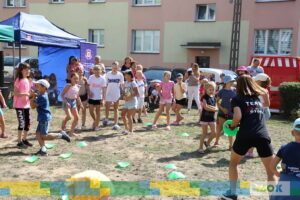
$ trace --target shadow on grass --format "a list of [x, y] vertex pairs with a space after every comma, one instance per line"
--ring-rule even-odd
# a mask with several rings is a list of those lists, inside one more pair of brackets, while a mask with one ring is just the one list
[[91, 142], [95, 142], [111, 138], [122, 136], [122, 135], [117, 134], [113, 133], [106, 135], [89, 136], [81, 136], [81, 138], [78, 138], [77, 141], [84, 141]]
[[206, 154], [201, 154], [196, 151], [192, 151], [194, 152], [183, 152], [180, 154], [176, 156], [171, 157], [159, 158], [157, 161], [161, 163], [169, 162], [174, 161], [181, 161], [188, 160], [194, 158], [203, 158], [201, 157], [208, 155]]
[[0, 156], [6, 157], [7, 156], [20, 156], [29, 155], [31, 154], [27, 154], [21, 151], [12, 151], [14, 152], [1, 153]]

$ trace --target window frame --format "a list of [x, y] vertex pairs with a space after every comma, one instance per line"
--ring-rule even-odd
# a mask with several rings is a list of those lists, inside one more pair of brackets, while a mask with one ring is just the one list
[[[12, 42], [6, 42], [4, 46], [4, 48], [9, 49], [13, 49], [13, 42], [12, 44]], [[19, 47], [20, 46], [16, 46], [20, 43], [15, 43], [15, 49], [18, 49]], [[26, 49], [26, 46], [23, 46], [21, 43], [21, 49]], [[9, 45], [9, 43], [11, 43], [12, 45]]]
[[[103, 29], [98, 28], [96, 29], [89, 29], [88, 32], [89, 30], [88, 35], [88, 41], [93, 43], [97, 44], [97, 48], [104, 48], [105, 46], [105, 30]], [[101, 44], [96, 43], [93, 41], [92, 40], [93, 31], [103, 31], [103, 45]]]
[[[256, 55], [269, 56], [290, 56], [292, 52], [292, 47], [293, 33], [293, 29], [291, 28], [275, 28], [273, 29], [255, 29], [253, 45], [253, 55], [258, 56]], [[271, 30], [275, 30], [279, 31], [279, 33], [278, 38], [279, 36], [278, 45], [278, 49], [277, 54], [272, 54], [268, 53], [269, 39], [269, 31], [273, 31]], [[290, 53], [288, 54], [283, 54], [282, 51], [282, 32], [287, 30], [291, 31], [291, 46]], [[257, 53], [255, 52], [256, 48], [256, 41], [257, 31], [265, 31], [265, 35], [264, 53]]]
[[65, 0], [58, 0], [58, 2], [52, 2], [55, 0], [49, 0], [51, 1], [48, 3], [52, 4], [64, 4], [65, 2]]
[[[131, 53], [138, 54], [160, 54], [161, 49], [160, 45], [161, 37], [161, 31], [156, 29], [155, 30], [139, 29], [135, 29], [133, 30], [132, 31], [132, 42]], [[151, 31], [153, 32], [152, 36], [152, 40], [154, 40], [151, 42], [152, 50], [150, 51], [146, 51], [143, 49], [144, 41], [144, 37], [145, 31]], [[135, 49], [136, 45], [136, 32], [139, 31], [143, 31], [143, 33], [141, 41], [141, 51], [138, 51]], [[159, 40], [158, 45], [159, 43], [159, 47], [158, 51], [154, 51], [155, 41], [154, 33], [155, 31], [159, 32]]]
[[269, 3], [274, 2], [272, 3], [277, 2], [283, 2], [296, 1], [294, 0], [255, 0], [256, 3]]
[[13, 6], [9, 6], [8, 4], [8, 0], [4, 0], [3, 3], [4, 4], [3, 7], [6, 8], [26, 8], [27, 4], [26, 0], [19, 0], [18, 1], [22, 3], [24, 1], [25, 5], [23, 5], [16, 6], [16, 1], [15, 3], [16, 0], [13, 0]]
[[[195, 21], [198, 22], [215, 22], [216, 20], [216, 10], [217, 4], [215, 3], [208, 3], [206, 4], [197, 4], [196, 7], [196, 12]], [[199, 14], [199, 10], [200, 6], [206, 6], [206, 19], [200, 19], [198, 18]], [[210, 19], [208, 18], [209, 16], [209, 7], [210, 5], [214, 5], [215, 7], [214, 19]]]
[[[152, 4], [144, 4], [146, 3], [141, 4], [137, 4], [137, 0], [132, 0], [132, 6], [135, 7], [154, 7], [161, 6], [162, 2], [161, 1], [163, 0], [160, 0], [160, 2], [161, 3], [157, 4], [155, 2], [155, 0], [152, 1], [155, 3]], [[145, 2], [145, 0], [141, 0], [144, 2]]]
[[107, 1], [105, 0], [89, 0], [89, 3], [105, 3]]

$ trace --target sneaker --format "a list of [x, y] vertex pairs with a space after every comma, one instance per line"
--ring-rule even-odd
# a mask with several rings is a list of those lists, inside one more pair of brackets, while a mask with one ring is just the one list
[[95, 126], [94, 131], [100, 131], [100, 127], [96, 127]]
[[22, 142], [21, 142], [17, 144], [17, 147], [20, 149], [25, 149], [29, 146], [26, 145]]
[[124, 135], [128, 135], [130, 132], [127, 130], [126, 130], [122, 132]]
[[223, 195], [218, 199], [221, 200], [237, 200], [238, 198], [238, 196], [236, 195]]
[[170, 126], [166, 126], [165, 130], [170, 131], [171, 129], [171, 127]]
[[103, 122], [103, 126], [107, 126], [109, 122], [109, 120], [108, 119], [104, 119]]
[[252, 158], [254, 157], [254, 154], [252, 153], [247, 152], [245, 155], [245, 157]]
[[81, 126], [77, 125], [75, 128], [75, 130], [81, 130]]
[[158, 127], [156, 126], [158, 125], [154, 124], [153, 123], [152, 128], [156, 129]]
[[117, 124], [116, 123], [113, 127], [113, 130], [120, 130], [121, 129], [119, 125]]
[[69, 136], [63, 131], [61, 132], [62, 136], [61, 139], [62, 139], [68, 142], [71, 142], [71, 140]]
[[179, 122], [175, 121], [170, 125], [177, 126], [179, 125]]
[[138, 119], [138, 123], [143, 123], [143, 120], [142, 119]]
[[27, 140], [22, 140], [23, 144], [24, 144], [31, 147], [34, 146]]
[[214, 143], [214, 145], [212, 146], [216, 147], [220, 147], [220, 144], [218, 143]]
[[202, 149], [198, 149], [198, 153], [203, 154], [206, 152]]
[[83, 126], [82, 125], [81, 130], [87, 130], [88, 129], [87, 126]]
[[33, 155], [47, 156], [48, 156], [48, 155], [47, 151], [42, 151], [41, 149], [36, 153]]
[[0, 136], [0, 138], [4, 138], [4, 139], [9, 137], [4, 133], [3, 132]]

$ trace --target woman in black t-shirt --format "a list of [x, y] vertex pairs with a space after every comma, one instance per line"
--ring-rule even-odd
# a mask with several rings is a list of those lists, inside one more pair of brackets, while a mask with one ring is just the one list
[[130, 69], [131, 67], [131, 63], [133, 60], [133, 58], [132, 58], [128, 56], [128, 58], [127, 56], [124, 60], [124, 63], [122, 67], [121, 68], [121, 72], [124, 73], [125, 71]]
[[240, 128], [236, 136], [236, 139], [233, 145], [233, 148], [231, 152], [231, 158], [229, 168], [229, 178], [231, 183], [231, 189], [229, 194], [225, 195], [227, 197], [222, 199], [237, 199], [236, 192], [236, 182], [238, 179], [238, 171], [237, 167], [241, 160], [247, 152], [251, 147], [255, 147], [265, 167], [266, 173], [267, 173], [268, 181], [274, 181], [274, 175], [269, 167], [273, 157], [273, 150], [271, 144], [271, 140], [268, 134], [264, 118], [264, 110], [258, 96], [264, 94], [265, 90], [258, 85], [249, 75], [243, 75], [238, 79], [237, 86], [237, 96], [233, 98], [231, 102], [234, 113], [233, 120], [232, 124], [227, 127], [233, 130], [239, 125]]

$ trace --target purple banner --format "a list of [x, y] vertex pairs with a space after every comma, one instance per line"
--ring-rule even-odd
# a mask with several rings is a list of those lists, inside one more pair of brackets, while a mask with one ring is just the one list
[[86, 77], [89, 77], [89, 72], [90, 70], [94, 65], [95, 56], [97, 55], [97, 45], [93, 43], [87, 43], [83, 42], [81, 43], [80, 44], [80, 56], [81, 54], [80, 60], [82, 65], [84, 66]]

